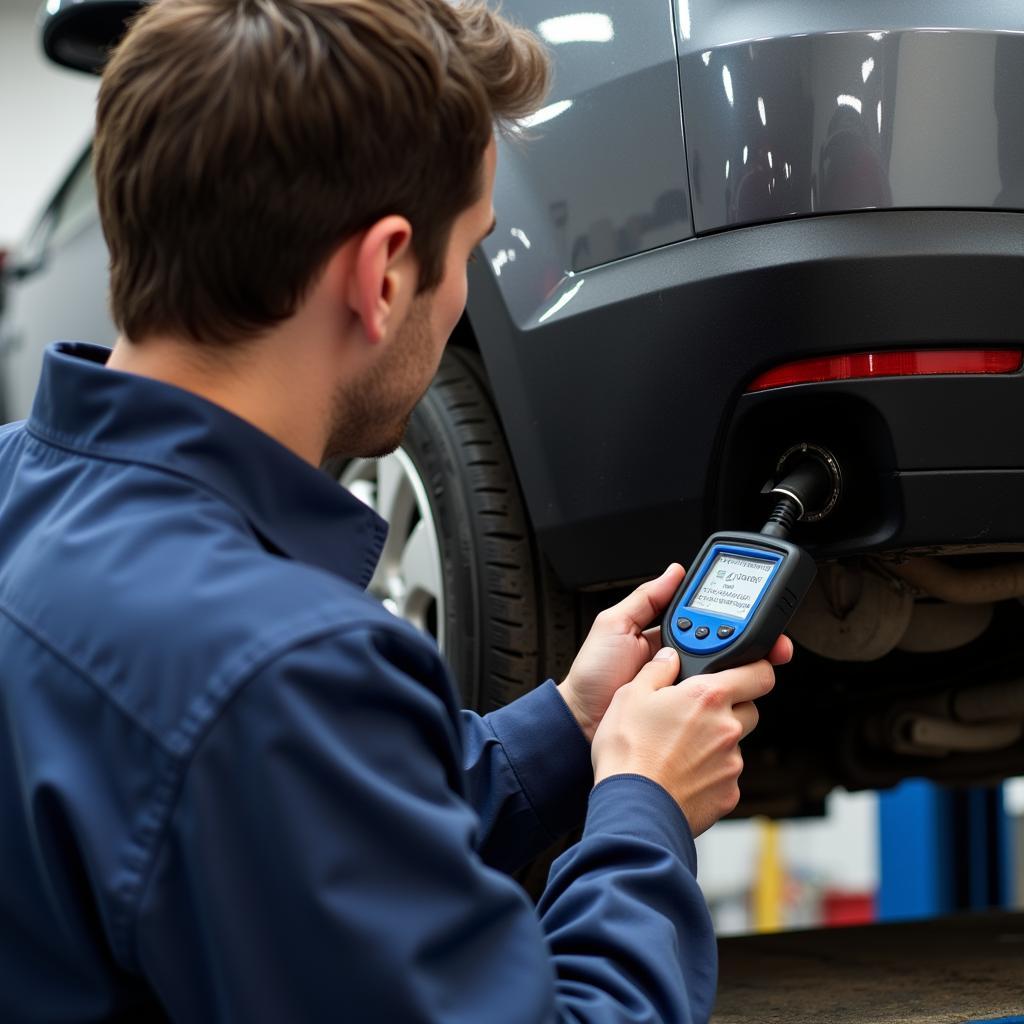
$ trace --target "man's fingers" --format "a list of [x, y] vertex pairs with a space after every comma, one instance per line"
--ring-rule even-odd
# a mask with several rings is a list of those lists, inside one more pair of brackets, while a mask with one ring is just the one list
[[672, 647], [665, 647], [659, 649], [652, 659], [643, 667], [634, 680], [634, 684], [654, 690], [673, 685], [677, 681], [680, 666], [678, 654]]
[[748, 701], [733, 706], [733, 712], [741, 723], [743, 729], [741, 740], [747, 737], [754, 729], [758, 725], [759, 715], [758, 710], [753, 702]]
[[751, 664], [713, 674], [713, 686], [730, 705], [734, 705], [755, 700], [766, 695], [774, 686], [774, 670], [767, 660], [761, 660]]
[[638, 633], [643, 630], [657, 617], [661, 615], [681, 583], [685, 574], [682, 566], [673, 562], [660, 577], [643, 584], [622, 600], [604, 611], [601, 615], [612, 621], [622, 620], [629, 630]]
[[793, 657], [794, 649], [793, 644], [789, 637], [782, 635], [776, 641], [771, 651], [767, 656], [767, 660], [773, 665], [779, 665], [788, 663]]

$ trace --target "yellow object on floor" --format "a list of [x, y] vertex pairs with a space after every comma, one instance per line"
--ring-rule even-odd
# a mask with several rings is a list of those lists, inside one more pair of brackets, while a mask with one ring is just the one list
[[762, 933], [779, 931], [783, 924], [783, 903], [785, 874], [782, 861], [780, 843], [780, 827], [778, 822], [767, 819], [758, 821], [759, 845], [759, 855], [753, 891], [753, 921], [755, 932]]

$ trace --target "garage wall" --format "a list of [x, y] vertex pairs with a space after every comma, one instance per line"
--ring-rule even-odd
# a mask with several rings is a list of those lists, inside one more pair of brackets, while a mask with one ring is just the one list
[[35, 0], [0, 0], [0, 249], [11, 245], [22, 237], [91, 134], [98, 78], [53, 66], [43, 55], [36, 19], [42, 4]]

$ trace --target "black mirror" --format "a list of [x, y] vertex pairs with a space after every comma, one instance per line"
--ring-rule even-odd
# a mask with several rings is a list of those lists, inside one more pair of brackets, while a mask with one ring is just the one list
[[106, 61], [110, 51], [120, 40], [126, 29], [126, 21], [144, 6], [145, 0], [48, 0], [42, 25], [42, 40], [44, 52], [55, 63], [77, 70], [99, 73]]

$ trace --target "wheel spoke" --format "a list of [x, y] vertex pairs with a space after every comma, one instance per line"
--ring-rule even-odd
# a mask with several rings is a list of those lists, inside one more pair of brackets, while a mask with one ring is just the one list
[[433, 536], [427, 520], [421, 519], [411, 534], [402, 554], [400, 565], [401, 575], [405, 582], [407, 598], [417, 592], [424, 594], [437, 601], [442, 593], [441, 569], [436, 540]]
[[377, 494], [376, 511], [391, 524], [392, 530], [399, 533], [404, 531], [408, 515], [413, 503], [413, 496], [410, 482], [399, 460], [390, 454], [377, 462]]
[[406, 619], [435, 638], [440, 648], [444, 651], [444, 637], [435, 635], [436, 624], [444, 621], [444, 585], [439, 544], [430, 503], [416, 467], [406, 452], [400, 448], [390, 455], [377, 460], [362, 459], [352, 461], [341, 475], [340, 482], [389, 522], [388, 537], [368, 589], [392, 612]]
[[374, 487], [372, 481], [364, 477], [360, 477], [352, 480], [348, 485], [348, 488], [352, 494], [365, 504], [373, 508], [374, 506]]
[[415, 500], [410, 481], [399, 459], [393, 454], [379, 460], [376, 464], [377, 473], [376, 510], [389, 524], [388, 535], [379, 560], [378, 573], [386, 590], [390, 593], [394, 590], [394, 582], [390, 578], [398, 569], [398, 562], [407, 539], [406, 534]]

